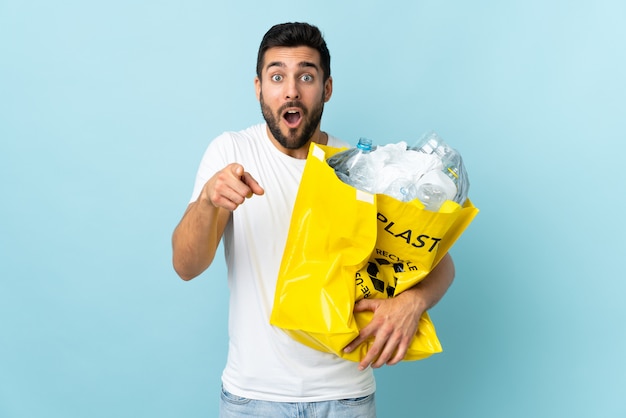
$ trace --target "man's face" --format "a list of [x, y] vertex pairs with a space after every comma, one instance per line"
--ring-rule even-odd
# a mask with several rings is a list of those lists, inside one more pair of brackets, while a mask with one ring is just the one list
[[331, 77], [324, 83], [318, 50], [308, 47], [275, 47], [267, 50], [264, 57], [261, 75], [261, 79], [255, 78], [255, 84], [257, 97], [260, 102], [263, 115], [268, 125], [269, 130], [276, 143], [286, 151], [291, 150], [300, 150], [319, 134], [320, 123], [325, 101], [329, 100], [332, 93], [332, 81]]

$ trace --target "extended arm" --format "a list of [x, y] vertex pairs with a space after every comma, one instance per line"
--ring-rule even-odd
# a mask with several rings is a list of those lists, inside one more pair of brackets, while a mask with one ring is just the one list
[[355, 306], [355, 312], [364, 311], [374, 311], [373, 321], [361, 330], [359, 336], [344, 349], [349, 353], [370, 337], [374, 336], [374, 342], [366, 355], [359, 364], [359, 368], [363, 369], [371, 364], [375, 368], [380, 367], [385, 364], [392, 365], [401, 361], [404, 357], [411, 341], [417, 330], [420, 317], [426, 311], [433, 307], [444, 295], [453, 281], [455, 274], [454, 264], [450, 255], [446, 254], [434, 269], [421, 282], [392, 298], [388, 299], [361, 299]]
[[264, 191], [250, 174], [245, 172], [242, 166], [238, 164], [231, 164], [210, 178], [203, 188], [197, 200], [189, 205], [180, 222], [175, 229], [172, 237], [173, 255], [173, 266], [178, 275], [184, 280], [190, 280], [197, 276], [209, 267], [213, 260], [224, 230], [232, 211], [254, 194], [261, 195]]

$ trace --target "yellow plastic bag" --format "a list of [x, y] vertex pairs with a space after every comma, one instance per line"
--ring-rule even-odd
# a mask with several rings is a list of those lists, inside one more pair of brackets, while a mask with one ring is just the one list
[[[446, 202], [438, 212], [427, 211], [419, 201], [404, 203], [385, 195], [375, 195], [360, 191], [338, 179], [326, 159], [342, 149], [312, 144], [308, 156], [292, 215], [289, 233], [279, 273], [270, 323], [281, 328], [294, 339], [310, 347], [354, 361], [360, 361], [374, 341], [367, 341], [350, 353], [344, 353], [343, 349], [372, 318], [373, 312], [353, 312], [355, 302], [363, 298], [388, 298], [398, 294], [422, 280], [433, 269], [472, 220], [478, 211], [469, 200], [463, 207], [451, 201]], [[403, 360], [416, 360], [425, 358], [442, 350], [429, 314], [425, 312], [420, 319], [418, 329]]]

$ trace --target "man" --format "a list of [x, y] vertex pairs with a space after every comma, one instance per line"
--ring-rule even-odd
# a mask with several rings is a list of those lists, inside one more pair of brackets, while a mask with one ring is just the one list
[[228, 360], [222, 376], [221, 417], [338, 416], [375, 417], [373, 368], [396, 364], [403, 358], [411, 338], [415, 334], [420, 316], [443, 296], [454, 278], [454, 265], [447, 255], [424, 281], [394, 298], [386, 300], [362, 300], [356, 304], [355, 311], [369, 310], [375, 312], [372, 321], [345, 350], [352, 350], [371, 336], [375, 341], [365, 358], [358, 364], [304, 346], [269, 324], [277, 276], [288, 231], [291, 213], [311, 142], [338, 147], [349, 145], [322, 131], [320, 125], [324, 104], [332, 97], [333, 85], [330, 69], [330, 55], [319, 28], [305, 23], [287, 23], [272, 27], [264, 36], [258, 53], [255, 89], [266, 122], [239, 132], [225, 132], [210, 143], [200, 165], [191, 202], [173, 234], [173, 265], [182, 279], [189, 280], [201, 274], [212, 262], [219, 243], [223, 237], [230, 292]]

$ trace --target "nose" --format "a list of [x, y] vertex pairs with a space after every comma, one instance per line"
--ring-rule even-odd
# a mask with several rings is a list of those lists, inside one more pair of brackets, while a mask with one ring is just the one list
[[286, 84], [285, 82], [285, 98], [291, 100], [299, 99], [300, 96], [299, 93], [297, 82], [298, 81], [294, 79], [290, 79]]

